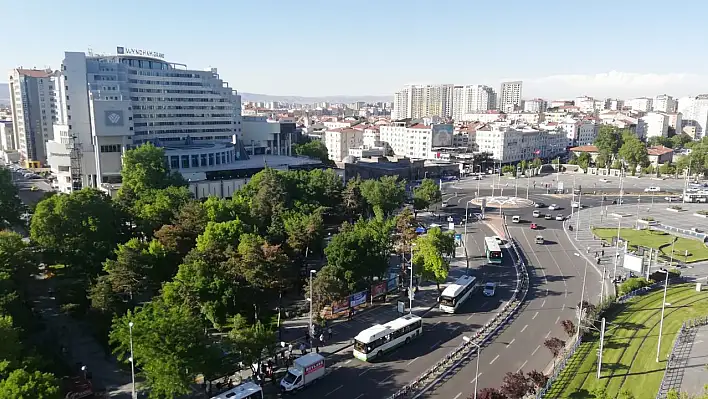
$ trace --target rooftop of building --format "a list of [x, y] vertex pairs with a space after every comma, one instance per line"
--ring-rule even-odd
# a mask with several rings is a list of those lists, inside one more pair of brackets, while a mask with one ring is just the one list
[[571, 153], [572, 152], [586, 152], [590, 153], [593, 152], [598, 152], [598, 148], [596, 146], [592, 145], [582, 145], [584, 146], [579, 146], [570, 148]]
[[17, 68], [16, 71], [21, 75], [36, 78], [48, 78], [53, 76], [54, 72], [50, 69], [41, 70], [39, 69], [31, 69]]
[[673, 149], [663, 146], [653, 146], [648, 148], [647, 147], [647, 151], [648, 155], [652, 156], [659, 156], [664, 155], [668, 153], [672, 153]]

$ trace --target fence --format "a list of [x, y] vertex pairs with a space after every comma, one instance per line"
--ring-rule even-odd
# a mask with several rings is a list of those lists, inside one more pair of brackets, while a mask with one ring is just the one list
[[506, 223], [502, 226], [505, 234], [511, 243], [516, 257], [515, 266], [517, 277], [517, 284], [511, 300], [496, 314], [493, 320], [487, 323], [475, 333], [471, 339], [461, 344], [450, 352], [446, 356], [407, 385], [392, 395], [389, 399], [406, 398], [417, 398], [436, 384], [471, 354], [473, 349], [483, 346], [518, 312], [526, 297], [528, 290], [528, 272], [518, 250], [516, 242], [510, 237]]
[[670, 390], [677, 387], [670, 386], [671, 382], [667, 381], [667, 377], [671, 371], [681, 368], [683, 366], [678, 365], [678, 356], [676, 356], [677, 348], [686, 341], [694, 328], [698, 328], [702, 326], [708, 325], [708, 316], [701, 317], [687, 320], [685, 320], [682, 324], [669, 356], [658, 392], [656, 398], [657, 399], [664, 399]]

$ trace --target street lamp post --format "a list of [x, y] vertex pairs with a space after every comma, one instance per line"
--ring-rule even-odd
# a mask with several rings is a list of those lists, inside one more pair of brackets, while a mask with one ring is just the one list
[[618, 267], [619, 251], [620, 232], [621, 228], [621, 218], [618, 218], [617, 241], [616, 239], [616, 250], [614, 263], [613, 280], [613, 281], [616, 279], [617, 265]]
[[[472, 200], [468, 200], [465, 205], [465, 217], [464, 222], [465, 220], [464, 229], [464, 233], [465, 237], [467, 233], [467, 226], [468, 220], [469, 214], [468, 216], [469, 203], [473, 201]], [[463, 239], [463, 246], [464, 244], [464, 237]]]
[[479, 168], [479, 174], [477, 177], [477, 191], [476, 196], [479, 197], [480, 193], [480, 181], [482, 178], [482, 166], [480, 163]]
[[132, 399], [136, 399], [135, 373], [134, 372], [134, 357], [133, 348], [132, 329], [134, 324], [132, 321], [128, 323], [129, 328], [130, 350], [130, 356], [129, 360], [131, 364], [132, 391], [131, 397]]
[[466, 336], [463, 336], [463, 340], [475, 346], [477, 349], [476, 370], [474, 382], [475, 382], [474, 387], [474, 399], [477, 399], [478, 385], [478, 380], [480, 375], [479, 370], [479, 361], [481, 353], [481, 346], [476, 343], [472, 342], [472, 339]]
[[[578, 237], [579, 228], [580, 216], [581, 203], [582, 197], [582, 192], [580, 192], [579, 195], [577, 205], [578, 203], [578, 210], [576, 213], [576, 225], [575, 238], [577, 241]], [[571, 210], [572, 208], [572, 203], [571, 205]]]
[[666, 275], [665, 281], [663, 298], [661, 316], [657, 350], [656, 361], [658, 364], [660, 355], [661, 345], [661, 340], [663, 328], [663, 323], [666, 301], [668, 283], [669, 271], [664, 269], [660, 269], [659, 271], [665, 273]]
[[677, 241], [678, 237], [674, 237], [673, 241], [672, 239], [672, 244], [671, 251], [669, 268], [671, 268], [673, 264], [674, 250], [675, 242]]
[[313, 294], [313, 277], [317, 270], [311, 269], [310, 272], [310, 296], [309, 300], [310, 304], [309, 315], [309, 329], [308, 333], [310, 348], [312, 345], [313, 340], [312, 335], [314, 334], [313, 327], [313, 301], [314, 303]]
[[409, 314], [412, 314], [412, 304], [414, 295], [413, 286], [413, 275], [414, 271], [413, 266], [413, 250], [415, 246], [415, 244], [411, 244], [410, 255], [410, 277], [409, 298]]
[[[585, 266], [584, 271], [582, 287], [581, 292], [581, 298], [579, 306], [578, 319], [577, 331], [576, 332], [577, 336], [579, 336], [580, 329], [582, 321], [584, 295], [587, 271], [587, 262], [585, 262]], [[576, 257], [581, 255], [579, 253], [575, 253]]]

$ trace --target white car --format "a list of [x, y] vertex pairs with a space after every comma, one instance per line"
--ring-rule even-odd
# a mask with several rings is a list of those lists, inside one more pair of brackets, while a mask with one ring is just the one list
[[573, 202], [571, 205], [572, 208], [582, 208], [582, 205], [578, 202]]
[[557, 210], [559, 208], [557, 204], [552, 204], [547, 208], [551, 211]]
[[611, 182], [607, 179], [605, 178], [604, 178], [603, 178], [598, 181], [605, 183]]
[[483, 295], [489, 297], [495, 296], [496, 284], [497, 283], [489, 282], [485, 284], [483, 291]]
[[540, 211], [536, 210], [534, 210], [532, 214], [533, 216], [533, 217], [537, 218], [541, 217], [541, 215]]
[[648, 187], [643, 190], [646, 192], [659, 192], [661, 188], [653, 186], [652, 187]]
[[558, 221], [562, 221], [564, 220], [564, 216], [562, 214], [558, 214], [557, 216], [556, 214], [555, 220]]

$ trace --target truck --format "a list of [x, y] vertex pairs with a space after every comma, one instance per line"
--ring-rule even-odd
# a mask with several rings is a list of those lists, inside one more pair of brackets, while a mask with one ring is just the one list
[[321, 378], [325, 375], [325, 361], [324, 357], [317, 353], [309, 353], [294, 360], [293, 364], [288, 370], [286, 375], [281, 381], [280, 385], [283, 392], [290, 392], [301, 389], [311, 384]]

